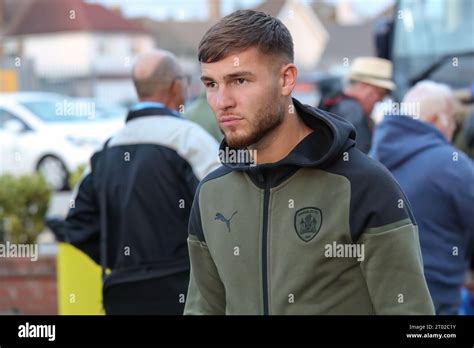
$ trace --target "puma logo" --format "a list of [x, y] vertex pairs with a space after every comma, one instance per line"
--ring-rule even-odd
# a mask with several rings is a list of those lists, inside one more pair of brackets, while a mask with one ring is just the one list
[[216, 212], [215, 220], [219, 220], [225, 223], [228, 229], [228, 232], [231, 232], [230, 224], [231, 220], [238, 211], [235, 211], [229, 219], [228, 219], [222, 214], [218, 212], [217, 214]]

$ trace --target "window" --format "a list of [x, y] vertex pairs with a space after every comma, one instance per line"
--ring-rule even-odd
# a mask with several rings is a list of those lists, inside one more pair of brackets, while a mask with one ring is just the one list
[[16, 116], [7, 111], [3, 109], [0, 109], [0, 129], [5, 129], [5, 125], [7, 121], [12, 120], [16, 120], [22, 124], [24, 128], [24, 130], [31, 130], [31, 128], [22, 120]]

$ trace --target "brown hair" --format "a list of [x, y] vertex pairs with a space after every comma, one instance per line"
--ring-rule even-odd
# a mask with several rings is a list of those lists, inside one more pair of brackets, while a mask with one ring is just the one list
[[199, 44], [198, 53], [199, 62], [210, 63], [218, 61], [224, 58], [233, 52], [240, 51], [253, 47], [257, 47], [261, 53], [268, 55], [273, 55], [285, 57], [288, 62], [293, 62], [294, 56], [292, 37], [286, 26], [280, 20], [262, 12], [251, 10], [238, 10], [224, 17], [207, 31]]

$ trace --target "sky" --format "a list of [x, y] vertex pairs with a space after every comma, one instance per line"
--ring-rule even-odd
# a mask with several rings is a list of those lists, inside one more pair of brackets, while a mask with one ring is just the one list
[[[176, 20], [181, 20], [198, 19], [203, 20], [207, 18], [207, 0], [87, 0], [88, 2], [101, 4], [107, 6], [120, 6], [126, 17], [140, 17], [147, 16], [156, 19], [161, 19], [172, 18]], [[388, 3], [393, 3], [394, 0], [348, 0], [352, 1], [354, 10], [363, 16], [369, 16]], [[255, 7], [264, 0], [221, 0], [221, 9], [223, 16], [238, 8], [248, 8]], [[347, 0], [329, 0], [329, 2], [336, 3], [340, 1], [349, 1]], [[299, 0], [305, 2], [318, 1], [320, 0]]]
[[[129, 17], [133, 17], [148, 16], [157, 19], [173, 18], [177, 20], [198, 19], [206, 19], [208, 14], [207, 9], [207, 0], [90, 0], [87, 2], [97, 3], [108, 6], [120, 5], [124, 14]], [[254, 7], [263, 1], [261, 0], [221, 0], [221, 10], [223, 14], [227, 14], [238, 8], [247, 7]]]

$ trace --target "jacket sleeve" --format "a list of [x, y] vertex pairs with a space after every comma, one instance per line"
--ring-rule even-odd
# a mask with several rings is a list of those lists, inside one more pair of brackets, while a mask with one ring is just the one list
[[220, 166], [218, 154], [219, 145], [201, 126], [189, 120], [183, 120], [181, 131], [174, 135], [173, 142], [180, 157], [184, 160], [183, 163], [177, 162], [175, 156], [170, 156], [168, 159], [171, 167], [175, 169], [177, 177], [186, 184], [182, 186], [190, 193], [193, 198], [199, 182], [212, 171], [216, 169]]
[[218, 154], [219, 154], [219, 144], [199, 125], [191, 121], [187, 120], [185, 125], [183, 125], [184, 130], [175, 140], [178, 144], [177, 149], [179, 155], [188, 161], [196, 178], [200, 181], [212, 171], [216, 169], [220, 166]]
[[76, 247], [85, 253], [97, 263], [100, 263], [100, 220], [99, 207], [93, 183], [93, 177], [89, 166], [86, 170], [80, 182], [76, 187], [73, 194], [73, 198], [70, 202], [70, 208], [65, 220], [54, 219], [48, 225], [59, 240], [69, 243]]
[[[474, 250], [474, 213], [473, 205], [474, 203], [474, 164], [465, 154], [461, 153], [459, 156], [459, 160], [452, 165], [454, 170], [450, 170], [451, 178], [450, 182], [459, 184], [450, 187], [446, 189], [452, 197], [452, 201], [459, 217], [460, 224], [467, 233], [470, 243], [465, 246], [469, 250]], [[471, 254], [467, 250], [466, 255]]]
[[423, 264], [417, 228], [408, 200], [391, 174], [385, 169], [374, 167], [372, 173], [367, 174], [365, 182], [361, 185], [365, 191], [364, 198], [359, 203], [365, 207], [359, 209], [361, 224], [357, 242], [364, 247], [364, 258], [360, 265], [374, 309], [375, 314], [394, 315], [429, 315], [434, 314], [434, 308], [424, 275]]
[[199, 207], [199, 186], [195, 197], [190, 216], [188, 244], [191, 268], [190, 281], [186, 301], [184, 315], [225, 315], [225, 290], [220, 278], [215, 264], [210, 253], [204, 238], [201, 222]]
[[375, 314], [394, 315], [429, 315], [434, 314], [434, 308], [424, 276], [422, 259], [419, 244], [417, 229], [408, 218], [406, 221], [401, 221], [385, 226], [366, 230], [358, 242], [363, 244], [365, 249], [364, 259], [361, 263], [361, 268], [374, 308]]

